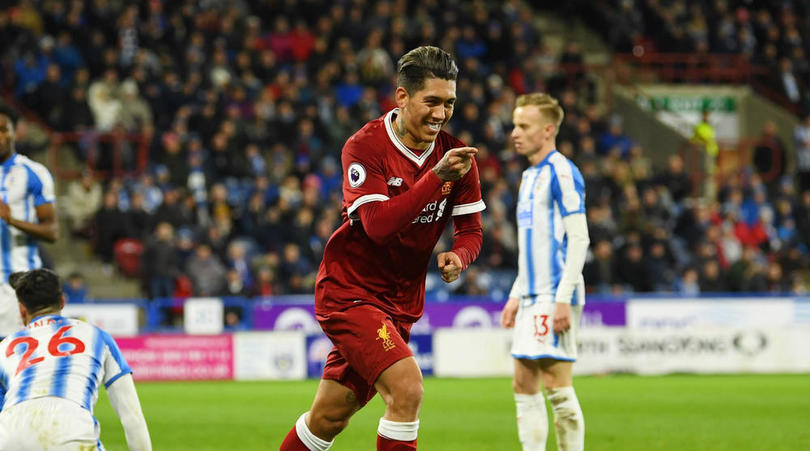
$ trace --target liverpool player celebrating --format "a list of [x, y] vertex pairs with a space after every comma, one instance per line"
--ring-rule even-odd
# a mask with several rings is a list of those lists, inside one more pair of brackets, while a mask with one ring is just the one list
[[399, 59], [396, 98], [397, 108], [369, 123], [347, 140], [342, 152], [344, 221], [327, 243], [315, 288], [315, 307], [318, 320], [334, 346], [326, 361], [322, 379], [310, 411], [302, 414], [281, 445], [281, 451], [329, 449], [335, 436], [346, 427], [351, 417], [379, 391], [387, 407], [378, 425], [377, 450], [415, 450], [423, 390], [420, 370], [407, 343], [411, 326], [423, 314], [426, 273], [432, 251], [452, 215], [455, 232], [453, 249], [438, 255], [438, 266], [445, 282], [452, 282], [477, 257], [482, 241], [481, 212], [484, 208], [474, 156], [478, 152], [440, 129], [452, 116], [456, 95], [457, 66], [450, 55], [439, 48], [425, 46], [412, 50]]

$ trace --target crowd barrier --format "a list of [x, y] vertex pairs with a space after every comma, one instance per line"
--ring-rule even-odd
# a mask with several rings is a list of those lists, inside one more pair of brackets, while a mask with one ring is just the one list
[[[630, 373], [634, 374], [776, 372], [810, 372], [810, 297], [753, 297], [677, 298], [660, 296], [643, 298], [609, 299], [589, 298], [583, 316], [575, 374]], [[237, 298], [191, 298], [184, 301], [170, 300], [70, 304], [65, 308], [65, 314], [84, 318], [113, 333], [138, 380], [270, 380], [315, 378], [321, 375], [323, 362], [333, 345], [322, 333], [315, 319], [311, 296], [256, 301]], [[413, 327], [410, 345], [425, 375], [454, 377], [508, 376], [512, 373], [511, 332], [500, 328], [501, 303], [473, 297], [443, 302], [427, 302], [423, 318]], [[231, 329], [222, 325], [225, 309], [243, 308], [243, 321]], [[167, 312], [178, 312], [182, 311], [182, 324], [161, 326]], [[157, 319], [148, 317], [159, 311]]]

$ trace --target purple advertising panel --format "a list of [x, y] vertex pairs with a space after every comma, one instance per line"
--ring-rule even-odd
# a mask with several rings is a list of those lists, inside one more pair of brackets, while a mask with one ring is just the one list
[[[429, 334], [438, 328], [455, 327], [471, 327], [494, 328], [500, 327], [500, 315], [503, 304], [489, 301], [455, 301], [444, 302], [427, 302], [423, 316], [412, 328], [412, 334]], [[309, 334], [320, 334], [321, 330], [315, 317], [313, 304], [300, 303], [274, 303], [265, 302], [256, 305], [253, 312], [253, 328], [260, 330], [301, 330]], [[626, 303], [622, 301], [601, 301], [596, 298], [589, 298], [584, 310], [582, 320], [582, 326], [626, 326]]]
[[[332, 342], [322, 333], [320, 334], [308, 335], [306, 340], [307, 360], [307, 377], [312, 378], [320, 378], [322, 374], [325, 361], [328, 354], [332, 348]], [[410, 338], [409, 345], [422, 371], [423, 375], [433, 375], [433, 338], [432, 334], [412, 334]]]

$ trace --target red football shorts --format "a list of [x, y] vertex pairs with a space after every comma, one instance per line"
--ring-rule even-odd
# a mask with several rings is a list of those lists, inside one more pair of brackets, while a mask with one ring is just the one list
[[409, 339], [412, 324], [396, 322], [387, 314], [373, 305], [360, 304], [344, 310], [317, 316], [320, 325], [334, 345], [327, 358], [322, 377], [323, 379], [334, 380], [351, 389], [357, 397], [363, 406], [376, 395], [374, 384], [383, 371], [396, 362], [413, 354], [407, 343]]

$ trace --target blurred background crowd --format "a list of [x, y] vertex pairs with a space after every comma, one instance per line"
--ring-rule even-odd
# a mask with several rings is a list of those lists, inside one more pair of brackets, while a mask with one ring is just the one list
[[[559, 150], [576, 163], [585, 177], [591, 246], [584, 273], [588, 291], [597, 294], [745, 292], [805, 293], [810, 239], [810, 183], [797, 181], [810, 173], [810, 119], [796, 129], [796, 164], [783, 164], [777, 177], [764, 178], [753, 164], [716, 186], [716, 197], [703, 197], [679, 155], [670, 156], [666, 165], [654, 167], [646, 150], [623, 131], [623, 118], [609, 110], [587, 69], [579, 42], [571, 41], [556, 50], [546, 43], [531, 6], [522, 2], [314, 0], [217, 1], [26, 0], [0, 12], [0, 56], [7, 96], [52, 130], [78, 133], [71, 146], [76, 159], [88, 163], [81, 176], [69, 182], [57, 202], [70, 239], [87, 240], [110, 272], [115, 268], [140, 279], [147, 297], [235, 295], [254, 297], [285, 294], [310, 294], [325, 243], [341, 220], [341, 149], [345, 140], [366, 122], [391, 110], [397, 58], [416, 45], [433, 44], [453, 52], [460, 67], [455, 114], [446, 129], [477, 149], [484, 201], [484, 246], [477, 261], [458, 282], [446, 287], [431, 268], [427, 296], [441, 299], [453, 292], [504, 300], [516, 271], [515, 198], [525, 161], [510, 149], [511, 113], [516, 95], [540, 90], [558, 97], [566, 115], [557, 140]], [[659, 51], [738, 53], [780, 68], [767, 82], [806, 113], [810, 81], [810, 7], [799, 2], [704, 1], [604, 0], [593, 3], [567, 2], [558, 8], [591, 8], [590, 22], [619, 53], [639, 45], [656, 45]], [[140, 137], [147, 152], [142, 173], [116, 173], [110, 144], [100, 137], [109, 133]], [[128, 141], [116, 149], [121, 167], [134, 168], [139, 161], [138, 145]], [[79, 273], [70, 277], [77, 300], [87, 295]], [[40, 150], [21, 141], [18, 151], [34, 154]], [[452, 245], [449, 233], [436, 248], [440, 251]]]

